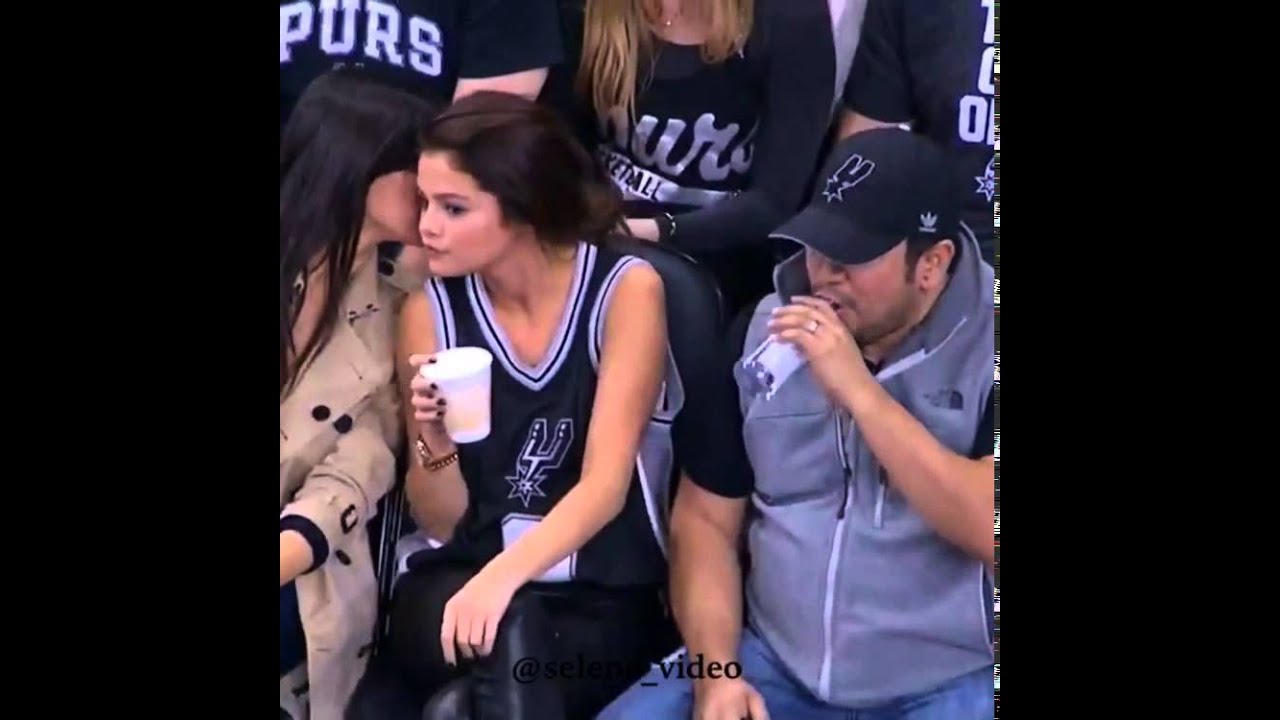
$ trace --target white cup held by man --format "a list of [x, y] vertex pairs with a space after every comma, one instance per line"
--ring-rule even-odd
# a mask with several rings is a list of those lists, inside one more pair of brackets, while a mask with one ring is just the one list
[[435, 355], [435, 362], [420, 366], [421, 375], [436, 385], [439, 393], [446, 401], [444, 424], [447, 434], [457, 444], [475, 443], [485, 439], [490, 433], [491, 366], [493, 357], [489, 351], [478, 347], [461, 347], [444, 350]]

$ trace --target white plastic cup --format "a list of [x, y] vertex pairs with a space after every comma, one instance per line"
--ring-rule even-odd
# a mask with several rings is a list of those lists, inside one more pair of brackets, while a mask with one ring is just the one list
[[489, 351], [478, 347], [461, 347], [444, 350], [435, 355], [436, 362], [421, 366], [420, 374], [437, 386], [440, 396], [446, 400], [444, 423], [447, 434], [457, 445], [478, 442], [488, 437], [490, 429], [491, 367], [493, 357]]

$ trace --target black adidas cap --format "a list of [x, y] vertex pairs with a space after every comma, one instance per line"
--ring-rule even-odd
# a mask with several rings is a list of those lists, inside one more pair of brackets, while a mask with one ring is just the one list
[[964, 187], [955, 167], [943, 149], [925, 137], [894, 127], [860, 132], [836, 144], [824, 166], [814, 196], [806, 208], [772, 233], [770, 237], [790, 240], [809, 247], [838, 262], [846, 264], [863, 264], [879, 257], [908, 238], [950, 239], [959, 246], [957, 234]]

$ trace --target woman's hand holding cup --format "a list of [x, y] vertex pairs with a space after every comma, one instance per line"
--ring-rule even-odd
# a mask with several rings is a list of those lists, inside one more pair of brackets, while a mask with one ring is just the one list
[[409, 362], [417, 371], [412, 381], [414, 417], [423, 427], [424, 440], [430, 443], [432, 438], [426, 433], [450, 438], [453, 443], [474, 443], [486, 439], [490, 433], [491, 395], [491, 367], [493, 356], [489, 351], [478, 347], [455, 347], [429, 355], [412, 355]]
[[436, 363], [435, 355], [411, 355], [409, 361], [415, 371], [410, 386], [412, 393], [411, 401], [414, 411], [414, 418], [419, 423], [422, 436], [433, 453], [442, 450], [446, 452], [452, 449], [453, 444], [447, 433], [444, 423], [444, 417], [447, 410], [447, 402], [440, 392], [436, 384], [421, 374], [421, 367]]

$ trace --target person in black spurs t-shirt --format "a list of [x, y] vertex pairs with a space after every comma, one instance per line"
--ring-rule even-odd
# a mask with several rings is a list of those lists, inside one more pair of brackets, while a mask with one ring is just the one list
[[[422, 135], [419, 186], [424, 207], [419, 226], [433, 278], [402, 307], [398, 353], [411, 443], [418, 449], [405, 483], [414, 519], [422, 530], [445, 545], [412, 554], [395, 592], [391, 614], [391, 655], [420, 693], [431, 694], [423, 718], [446, 718], [460, 698], [474, 720], [525, 718], [554, 720], [592, 716], [648, 666], [665, 621], [661, 593], [666, 577], [661, 503], [674, 460], [670, 439], [672, 392], [662, 280], [648, 263], [597, 244], [622, 218], [619, 197], [563, 122], [551, 109], [509, 94], [481, 93], [462, 98], [431, 122]], [[450, 406], [417, 371], [439, 351], [464, 345], [492, 352], [491, 434], [483, 441], [455, 446], [441, 426]], [[522, 656], [546, 662], [584, 658], [625, 670], [602, 677], [567, 677], [520, 684], [512, 673]]]
[[313, 79], [337, 64], [361, 64], [384, 79], [441, 105], [472, 91], [488, 89], [517, 93], [532, 98], [539, 94], [549, 67], [561, 61], [563, 51], [556, 0], [388, 0], [328, 0], [287, 2], [280, 0], [280, 66], [281, 124], [301, 92]]
[[845, 89], [846, 110], [841, 122], [841, 137], [874, 127], [912, 122], [912, 129], [949, 148], [971, 179], [963, 221], [979, 240], [984, 260], [995, 266], [996, 139], [995, 28], [995, 0], [868, 0], [859, 47]]
[[[667, 242], [698, 260], [714, 272], [732, 310], [768, 292], [774, 258], [767, 235], [801, 204], [832, 116], [837, 62], [831, 15], [826, 0], [589, 0], [565, 8], [566, 37], [582, 46], [576, 73], [576, 113], [598, 155], [625, 196], [629, 229], [640, 238]], [[551, 83], [570, 82], [557, 68]]]
[[[313, 79], [336, 65], [361, 65], [383, 82], [398, 86], [442, 107], [455, 98], [486, 88], [534, 98], [541, 92], [549, 67], [562, 61], [563, 46], [556, 0], [305, 0], [292, 2], [280, 1], [280, 120], [282, 129], [298, 98]], [[379, 247], [379, 269], [395, 285], [407, 290], [419, 287], [427, 262], [419, 249], [396, 243], [385, 243]]]

